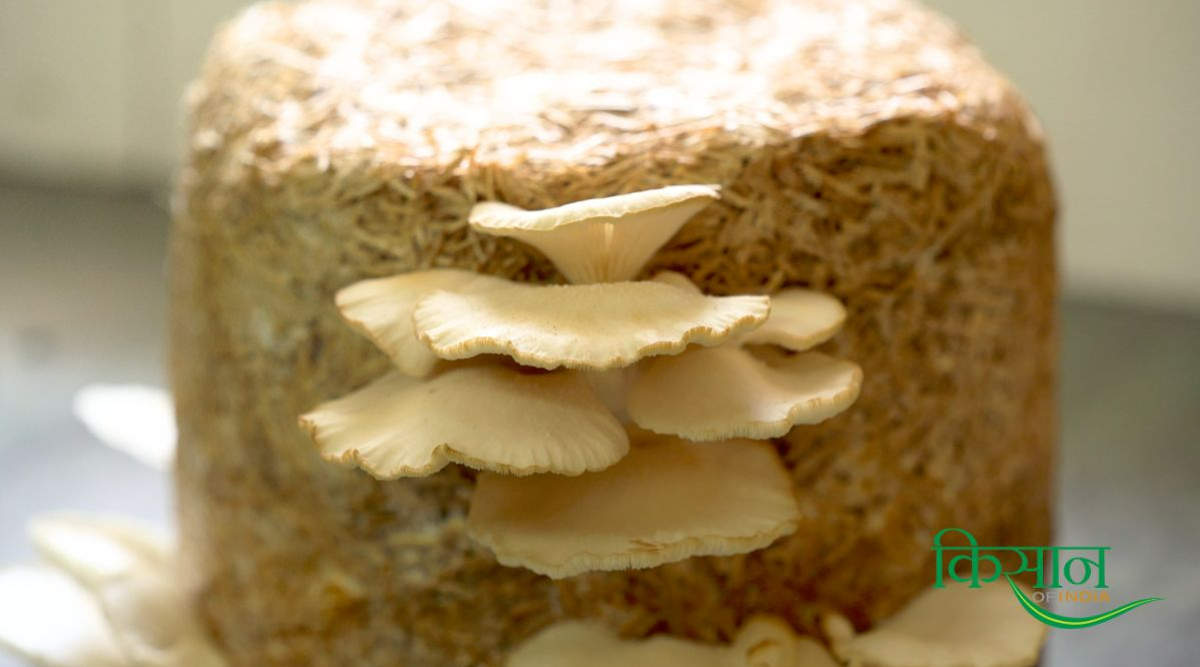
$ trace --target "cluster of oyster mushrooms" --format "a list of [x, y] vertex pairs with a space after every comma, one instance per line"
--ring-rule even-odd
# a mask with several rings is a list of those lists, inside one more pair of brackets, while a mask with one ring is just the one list
[[742, 553], [761, 548], [796, 529], [799, 511], [787, 472], [766, 439], [782, 436], [795, 425], [820, 422], [846, 409], [858, 396], [862, 375], [858, 365], [809, 350], [837, 333], [846, 313], [837, 299], [810, 290], [788, 289], [771, 296], [707, 296], [680, 273], [662, 273], [650, 280], [634, 281], [644, 264], [691, 216], [720, 195], [715, 185], [681, 185], [529, 211], [493, 201], [475, 205], [468, 222], [478, 232], [514, 238], [543, 251], [572, 285], [526, 284], [460, 270], [436, 269], [359, 282], [338, 292], [336, 302], [345, 319], [394, 360], [394, 371], [348, 396], [321, 405], [300, 418], [327, 460], [356, 465], [379, 479], [431, 475], [453, 461], [480, 470], [467, 521], [469, 535], [492, 550], [500, 562], [559, 578], [587, 571], [649, 567], [694, 556]]
[[[0, 645], [35, 664], [53, 667], [222, 667], [228, 663], [193, 612], [178, 578], [178, 555], [173, 543], [150, 528], [128, 519], [79, 515], [38, 516], [31, 524], [30, 536], [46, 563], [0, 567]], [[1013, 598], [1006, 583], [992, 582], [977, 591], [960, 582], [925, 592], [867, 633], [857, 634], [846, 619], [833, 613], [822, 618], [823, 641], [798, 635], [780, 618], [762, 615], [749, 619], [730, 644], [707, 644], [664, 635], [643, 639], [621, 639], [607, 627], [591, 621], [571, 620], [553, 624], [521, 644], [505, 660], [506, 667], [816, 667], [854, 666], [1004, 667], [1035, 664], [1047, 628], [1027, 614]]]
[[[474, 209], [470, 223], [480, 230], [516, 237], [546, 252], [575, 286], [524, 285], [461, 271], [429, 271], [357, 283], [337, 296], [343, 314], [391, 356], [398, 370], [351, 395], [324, 405], [302, 417], [328, 459], [355, 463], [380, 479], [432, 474], [452, 461], [482, 469], [468, 519], [469, 532], [506, 562], [557, 577], [590, 570], [651, 566], [700, 554], [730, 554], [759, 548], [794, 529], [798, 517], [790, 480], [766, 439], [784, 434], [794, 425], [820, 421], [846, 408], [856, 398], [862, 375], [856, 365], [807, 350], [835, 334], [845, 314], [835, 299], [805, 290], [785, 290], [771, 297], [706, 297], [683, 276], [669, 273], [630, 283], [649, 256], [718, 191], [709, 186], [678, 186], [530, 212], [488, 202]], [[29, 534], [47, 563], [0, 568], [0, 647], [50, 667], [219, 667], [227, 663], [202, 626], [179, 583], [177, 548], [170, 541], [127, 519], [61, 515], [35, 518]], [[1012, 600], [1007, 585], [989, 584], [981, 592], [961, 585], [929, 590], [868, 632], [858, 635], [846, 619], [831, 613], [822, 624], [824, 642], [796, 635], [781, 618], [750, 618], [731, 644], [712, 645], [666, 636], [630, 641], [588, 621], [564, 621], [545, 628], [508, 656], [507, 667], [653, 666], [802, 667], [915, 665], [997, 667], [1035, 663], [1047, 630]], [[171, 458], [173, 445], [142, 459], [160, 465]]]
[[32, 663], [52, 667], [223, 667], [227, 662], [192, 611], [191, 604], [180, 581], [176, 548], [173, 541], [144, 525], [127, 518], [60, 514], [36, 517], [30, 524], [29, 537], [44, 562], [0, 568], [0, 648], [6, 648]]
[[813, 637], [798, 636], [784, 620], [768, 615], [753, 616], [741, 627], [733, 641], [727, 644], [709, 644], [663, 635], [642, 639], [622, 639], [598, 622], [567, 620], [547, 627], [514, 650], [505, 663], [506, 667], [751, 667], [1015, 667], [1036, 664], [1048, 629], [1017, 605], [1006, 582], [990, 582], [975, 590], [964, 583], [952, 583], [943, 588], [929, 588], [867, 633], [857, 634], [847, 619], [832, 612], [821, 617], [822, 642]]

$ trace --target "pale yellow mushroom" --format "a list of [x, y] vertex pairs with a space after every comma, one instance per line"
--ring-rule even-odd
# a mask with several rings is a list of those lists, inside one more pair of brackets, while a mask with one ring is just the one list
[[319, 406], [299, 419], [318, 444], [321, 456], [330, 461], [353, 464], [379, 479], [433, 474], [451, 462], [517, 476], [546, 471], [570, 476], [610, 466], [628, 452], [628, 438], [623, 428], [579, 373], [527, 373], [495, 363], [452, 367], [428, 379], [414, 379], [394, 372], [347, 396]]
[[930, 588], [923, 592], [898, 612], [866, 633], [835, 638], [834, 649], [840, 659], [855, 667], [1026, 667], [1036, 664], [1048, 627], [1026, 613], [1006, 582], [997, 581], [974, 590], [965, 584], [952, 583], [943, 588]]
[[[793, 351], [805, 351], [830, 339], [839, 331], [846, 318], [845, 307], [835, 298], [822, 292], [800, 288], [786, 288], [770, 296], [771, 308], [768, 318], [762, 325], [737, 338], [737, 344], [750, 344], [777, 345]], [[675, 271], [661, 271], [652, 277], [653, 281], [665, 283], [696, 294], [703, 293], [687, 276]]]
[[478, 292], [437, 291], [420, 299], [412, 315], [417, 334], [439, 358], [453, 360], [484, 354], [506, 354], [522, 365], [548, 369], [560, 367], [599, 370], [628, 366], [647, 356], [679, 354], [690, 344], [714, 346], [763, 323], [769, 315], [769, 297], [760, 296], [713, 297], [696, 294], [661, 282], [645, 281], [584, 285], [534, 285], [515, 283]]
[[800, 513], [787, 472], [769, 443], [744, 440], [698, 443], [646, 434], [621, 461], [606, 470], [573, 478], [551, 475], [518, 478], [485, 473], [478, 478], [467, 521], [468, 534], [492, 550], [501, 564], [524, 567], [557, 579], [589, 571], [646, 568], [699, 555], [727, 555], [754, 551], [797, 529]]
[[719, 196], [719, 187], [710, 185], [676, 185], [657, 189], [575, 202], [549, 209], [530, 211], [499, 202], [483, 202], [475, 205], [469, 215], [469, 223], [476, 231], [513, 238], [541, 250], [570, 281], [576, 284], [633, 280], [650, 257], [678, 231], [687, 220]]
[[0, 646], [37, 665], [48, 667], [123, 667], [128, 664], [119, 647], [97, 602], [88, 591], [68, 575], [48, 566], [14, 566], [0, 570]]
[[794, 356], [773, 355], [773, 361], [768, 363], [737, 347], [726, 346], [712, 349], [692, 350], [678, 356], [657, 358], [644, 363], [632, 381], [628, 401], [628, 414], [637, 425], [655, 432], [675, 435], [694, 440], [707, 440], [735, 437], [762, 439], [782, 436], [795, 425], [818, 423], [843, 411], [855, 401], [861, 388], [862, 372], [856, 364], [815, 352], [800, 353]]
[[336, 303], [344, 319], [390, 357], [400, 371], [410, 376], [421, 377], [428, 375], [438, 362], [438, 358], [417, 338], [413, 328], [413, 310], [420, 297], [437, 290], [450, 290], [470, 292], [510, 283], [503, 279], [462, 270], [450, 269], [435, 269], [402, 274], [390, 277], [360, 281], [342, 289], [336, 294]]
[[505, 667], [609, 667], [615, 665], [623, 667], [838, 667], [826, 648], [811, 638], [797, 636], [787, 623], [776, 617], [761, 615], [748, 620], [731, 644], [708, 644], [666, 635], [658, 635], [643, 639], [622, 639], [601, 623], [573, 620], [556, 623], [543, 630], [518, 647], [508, 658]]
[[837, 663], [829, 653], [825, 646], [810, 637], [799, 637], [787, 622], [776, 616], [761, 614], [749, 619], [741, 628], [731, 647], [740, 667], [839, 667]]
[[795, 351], [805, 351], [830, 339], [839, 331], [846, 318], [845, 308], [836, 298], [824, 293], [807, 289], [787, 288], [771, 296], [771, 311], [767, 320], [759, 327], [742, 336], [738, 341], [743, 344], [773, 344]]
[[190, 606], [178, 584], [171, 548], [167, 542], [148, 529], [126, 521], [66, 516], [37, 518], [31, 525], [30, 535], [35, 548], [50, 562], [72, 577], [95, 597], [121, 652], [131, 664], [161, 667], [216, 667], [225, 663], [191, 613]]

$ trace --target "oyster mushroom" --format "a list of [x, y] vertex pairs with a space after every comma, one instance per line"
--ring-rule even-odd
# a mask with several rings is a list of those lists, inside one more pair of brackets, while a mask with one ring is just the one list
[[855, 635], [844, 631], [833, 637], [834, 651], [842, 661], [860, 667], [1022, 667], [1036, 663], [1048, 628], [1028, 614], [1013, 596], [1007, 582], [996, 581], [974, 589], [965, 584], [951, 583], [944, 588], [930, 588], [919, 595], [898, 612], [866, 633]]
[[69, 575], [95, 598], [122, 655], [132, 664], [167, 667], [215, 667], [223, 665], [224, 661], [191, 613], [172, 566], [171, 546], [151, 532], [127, 522], [63, 516], [37, 518], [31, 525], [30, 535], [35, 547], [51, 563]]
[[323, 404], [299, 419], [308, 430], [326, 460], [356, 465], [378, 479], [431, 475], [451, 462], [512, 475], [548, 472], [569, 476], [608, 467], [625, 455], [629, 446], [626, 431], [592, 390], [585, 378], [573, 372], [527, 374], [499, 364], [455, 366], [423, 381], [394, 372], [349, 395]]
[[725, 555], [750, 552], [796, 530], [801, 515], [789, 477], [769, 443], [743, 440], [697, 443], [647, 434], [639, 438], [626, 457], [608, 469], [571, 478], [545, 474], [521, 479], [487, 473], [478, 478], [467, 520], [468, 535], [491, 549], [501, 564], [524, 567], [557, 579], [588, 571], [648, 568], [698, 555]]
[[400, 371], [413, 377], [422, 377], [431, 373], [439, 359], [417, 337], [413, 328], [412, 312], [418, 300], [430, 292], [438, 290], [451, 290], [470, 292], [508, 284], [504, 279], [456, 269], [434, 269], [357, 282], [340, 290], [335, 297], [336, 304], [343, 317], [352, 327], [370, 340], [389, 357]]
[[530, 211], [499, 202], [483, 202], [475, 205], [469, 216], [469, 223], [474, 229], [489, 234], [513, 238], [541, 250], [569, 281], [575, 283], [615, 282], [632, 280], [652, 255], [678, 231], [687, 220], [719, 196], [719, 187], [711, 185], [674, 185], [657, 189], [579, 201], [544, 210]]
[[[835, 298], [822, 292], [800, 288], [787, 288], [771, 295], [771, 308], [768, 318], [759, 326], [739, 337], [737, 342], [741, 344], [754, 344], [777, 345], [793, 351], [805, 351], [830, 339], [841, 329], [846, 317], [845, 307]], [[702, 290], [683, 274], [673, 271], [661, 271], [653, 276], [651, 280], [668, 284], [695, 294], [702, 294]]]
[[782, 436], [795, 425], [818, 423], [843, 411], [856, 400], [861, 387], [862, 371], [856, 364], [815, 352], [806, 352], [793, 356], [773, 355], [770, 364], [738, 347], [724, 347], [692, 351], [677, 356], [652, 359], [644, 363], [632, 380], [627, 406], [632, 420], [642, 428], [695, 440], [709, 440], [736, 437], [761, 439]]
[[34, 664], [55, 667], [124, 667], [127, 663], [96, 600], [80, 584], [65, 573], [44, 565], [10, 566], [0, 570], [0, 645]]
[[830, 339], [841, 329], [846, 317], [845, 307], [835, 298], [822, 292], [798, 288], [788, 288], [771, 295], [771, 313], [762, 325], [740, 337], [741, 344], [765, 344], [776, 345], [794, 351], [805, 351]]
[[770, 310], [769, 296], [714, 297], [695, 294], [657, 281], [552, 286], [512, 283], [479, 292], [436, 291], [420, 299], [412, 313], [416, 334], [440, 359], [457, 360], [488, 353], [508, 355], [520, 364], [546, 369], [562, 367], [598, 370], [626, 367], [647, 356], [678, 354], [690, 344], [715, 346], [766, 321]]

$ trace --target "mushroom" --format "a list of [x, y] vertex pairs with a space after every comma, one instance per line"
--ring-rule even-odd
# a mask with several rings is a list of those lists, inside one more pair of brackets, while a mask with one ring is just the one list
[[822, 292], [798, 288], [787, 288], [771, 296], [771, 312], [764, 324], [739, 338], [742, 344], [771, 344], [795, 351], [805, 351], [830, 339], [839, 331], [845, 320], [846, 314], [844, 306], [835, 298]]
[[834, 651], [842, 661], [863, 667], [1021, 667], [1036, 664], [1048, 628], [1023, 610], [1006, 582], [997, 581], [972, 589], [966, 584], [951, 583], [944, 588], [931, 588], [923, 592], [898, 612], [867, 632], [859, 635], [834, 637]]
[[[830, 339], [839, 331], [845, 320], [846, 314], [845, 308], [836, 298], [818, 291], [800, 288], [788, 288], [771, 295], [771, 308], [769, 316], [763, 324], [740, 337], [737, 342], [741, 344], [763, 344], [776, 345], [795, 351], [805, 351]], [[665, 283], [698, 294], [703, 292], [686, 275], [673, 271], [661, 271], [652, 277], [653, 281]]]
[[598, 370], [629, 366], [645, 356], [679, 354], [690, 344], [714, 346], [763, 323], [769, 315], [770, 299], [764, 296], [713, 297], [692, 293], [659, 281], [632, 282], [553, 286], [512, 283], [478, 292], [436, 291], [421, 298], [412, 314], [417, 335], [439, 358], [453, 360], [489, 353], [508, 355], [520, 364], [546, 369], [562, 367]]
[[862, 372], [856, 364], [815, 352], [807, 352], [791, 356], [775, 355], [771, 363], [763, 362], [745, 349], [726, 347], [690, 351], [674, 357], [662, 357], [647, 361], [633, 378], [628, 398], [628, 412], [635, 424], [652, 431], [700, 441], [734, 437], [769, 438], [782, 436], [796, 424], [816, 424], [837, 414], [855, 402], [861, 388]]
[[697, 555], [731, 555], [759, 549], [796, 530], [801, 513], [792, 492], [792, 482], [769, 443], [738, 440], [696, 444], [645, 433], [622, 460], [606, 470], [570, 478], [554, 475], [541, 475], [520, 479], [487, 473], [479, 476], [466, 522], [469, 535], [492, 550], [501, 564], [524, 567], [556, 579], [588, 571], [647, 568]]
[[122, 653], [132, 664], [168, 667], [180, 666], [199, 667], [219, 666], [225, 663], [191, 614], [171, 566], [171, 549], [166, 542], [147, 530], [126, 522], [62, 516], [38, 518], [31, 524], [30, 535], [35, 547], [46, 559], [69, 575], [94, 596]]
[[500, 364], [469, 364], [450, 368], [428, 379], [414, 379], [394, 372], [349, 395], [321, 405], [300, 418], [326, 460], [356, 465], [378, 479], [430, 475], [452, 462], [518, 476], [547, 471], [568, 476], [603, 469], [618, 461], [628, 450], [628, 437], [620, 423], [595, 395], [585, 378], [573, 372], [527, 374]]
[[657, 189], [575, 202], [549, 209], [530, 211], [498, 202], [477, 203], [469, 214], [469, 223], [476, 231], [514, 238], [542, 251], [572, 283], [618, 282], [633, 279], [652, 255], [677, 232], [688, 219], [719, 196], [719, 187], [711, 185], [675, 185]]
[[96, 600], [71, 577], [51, 567], [41, 565], [8, 567], [0, 571], [0, 645], [34, 664], [52, 667], [124, 667], [127, 663]]
[[657, 273], [650, 279], [654, 281], [665, 283], [696, 294], [703, 294], [702, 290], [684, 274], [674, 271], [665, 270]]
[[413, 329], [412, 312], [418, 300], [427, 293], [437, 290], [453, 290], [467, 292], [508, 284], [507, 280], [463, 270], [449, 269], [434, 269], [403, 274], [385, 278], [364, 280], [344, 288], [336, 294], [336, 304], [345, 320], [389, 356], [402, 373], [416, 377], [427, 376], [434, 368], [439, 359], [418, 339]]
[[839, 667], [837, 663], [822, 644], [810, 637], [797, 636], [791, 626], [781, 618], [765, 614], [760, 614], [752, 617], [743, 625], [733, 643], [732, 650], [737, 659], [736, 664], [742, 667]]
[[658, 635], [643, 639], [623, 639], [603, 625], [595, 622], [571, 620], [553, 624], [519, 646], [506, 661], [506, 667], [608, 667], [615, 664], [624, 667], [837, 667], [836, 663], [823, 646], [811, 638], [796, 636], [789, 625], [777, 617], [760, 615], [752, 618], [743, 626], [732, 644], [708, 644], [666, 635]]

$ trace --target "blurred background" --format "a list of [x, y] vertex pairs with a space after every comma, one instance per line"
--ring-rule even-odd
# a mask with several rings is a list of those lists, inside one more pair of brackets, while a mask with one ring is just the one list
[[[1050, 4], [1033, 0], [937, 0], [929, 3], [958, 22], [994, 63], [1026, 93], [1047, 129], [1061, 197], [1060, 255], [1064, 271], [1059, 542], [1113, 545], [1110, 577], [1115, 601], [1160, 594], [1168, 599], [1093, 630], [1056, 631], [1045, 663], [1057, 666], [1105, 664], [1196, 665], [1200, 655], [1200, 578], [1190, 566], [1200, 554], [1200, 221], [1197, 212], [1200, 165], [1200, 3], [1193, 0], [1058, 0]], [[129, 382], [163, 386], [164, 262], [170, 180], [182, 146], [179, 98], [199, 65], [212, 30], [246, 3], [235, 0], [5, 0], [0, 3], [0, 244], [0, 565], [34, 557], [22, 531], [32, 513], [61, 508], [101, 509], [170, 523], [170, 486], [165, 476], [98, 445], [72, 414], [72, 396], [88, 382]]]

